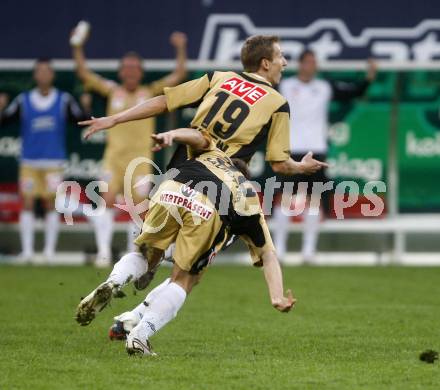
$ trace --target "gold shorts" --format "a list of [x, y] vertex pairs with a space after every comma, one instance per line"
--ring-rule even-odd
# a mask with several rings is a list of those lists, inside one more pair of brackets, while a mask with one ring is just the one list
[[165, 250], [175, 241], [176, 245], [173, 257], [175, 262], [180, 268], [193, 274], [198, 274], [210, 263], [227, 238], [226, 228], [214, 206], [206, 196], [176, 181], [168, 180], [161, 184], [157, 191], [151, 199], [150, 208], [145, 219], [141, 234], [134, 242], [140, 247], [145, 245], [156, 249]]
[[58, 185], [62, 183], [63, 179], [63, 169], [57, 167], [53, 168], [38, 168], [25, 164], [21, 164], [19, 172], [19, 179], [20, 191], [23, 196], [39, 197], [46, 198], [55, 198]]
[[[147, 198], [151, 188], [151, 184], [148, 180], [148, 176], [152, 173], [152, 167], [142, 159], [146, 157], [139, 156], [141, 163], [136, 163], [136, 158], [127, 158], [119, 156], [110, 155], [106, 155], [104, 159], [102, 180], [108, 183], [108, 191], [116, 195], [121, 194], [130, 197], [133, 201], [135, 205]], [[126, 181], [128, 185], [124, 185]]]

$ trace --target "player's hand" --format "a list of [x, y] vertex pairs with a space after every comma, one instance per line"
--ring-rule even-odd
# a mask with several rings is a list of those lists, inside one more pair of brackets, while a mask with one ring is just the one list
[[368, 58], [367, 72], [366, 79], [369, 81], [373, 81], [376, 79], [377, 71], [378, 67], [376, 62], [374, 59], [370, 58], [369, 60]]
[[173, 47], [178, 48], [186, 47], [187, 43], [187, 37], [185, 33], [176, 31], [177, 32], [173, 32], [170, 37], [170, 42]]
[[4, 93], [0, 93], [0, 111], [3, 111], [7, 106], [9, 102], [9, 98], [8, 94]]
[[76, 40], [72, 37], [78, 32], [77, 30], [79, 26], [77, 25], [76, 27], [71, 30], [69, 38], [70, 45], [74, 48], [82, 48], [90, 37], [90, 31], [88, 30], [86, 34], [81, 37], [81, 38], [83, 38], [78, 41], [74, 41]]
[[115, 119], [111, 116], [107, 117], [95, 118], [93, 117], [89, 120], [85, 120], [77, 123], [81, 126], [90, 126], [87, 130], [84, 136], [85, 139], [87, 139], [93, 134], [100, 131], [109, 129], [115, 126], [117, 124], [116, 123]]
[[152, 149], [153, 152], [157, 152], [164, 148], [172, 146], [174, 138], [172, 130], [167, 132], [157, 134], [153, 134], [151, 135], [152, 139], [156, 142]]
[[308, 175], [312, 174], [323, 168], [328, 167], [327, 163], [323, 162], [313, 159], [313, 152], [309, 152], [302, 158], [301, 163], [303, 167], [303, 172], [301, 173]]
[[289, 288], [285, 297], [284, 296], [280, 298], [274, 299], [272, 299], [272, 306], [276, 309], [281, 312], [287, 312], [291, 310], [294, 306], [297, 301], [294, 297], [291, 290]]

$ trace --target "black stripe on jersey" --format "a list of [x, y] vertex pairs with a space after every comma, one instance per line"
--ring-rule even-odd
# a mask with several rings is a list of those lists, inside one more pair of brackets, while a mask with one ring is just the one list
[[216, 188], [216, 193], [214, 194], [206, 187], [203, 188], [201, 192], [208, 197], [209, 200], [213, 203], [215, 208], [219, 211], [223, 187], [225, 191], [224, 196], [229, 196], [228, 207], [228, 215], [221, 215], [221, 219], [227, 218], [232, 210], [232, 195], [228, 187], [223, 185], [223, 181], [212, 172], [201, 162], [193, 159], [190, 159], [181, 164], [178, 168], [180, 172], [178, 174], [173, 180], [184, 184], [194, 189], [200, 182], [213, 182]]
[[234, 155], [230, 156], [230, 158], [238, 158], [243, 160], [248, 163], [251, 159], [257, 150], [260, 145], [264, 143], [267, 139], [268, 133], [272, 122], [271, 118], [268, 123], [262, 127], [258, 134], [254, 138], [250, 143], [240, 148]]
[[237, 74], [239, 75], [239, 76], [249, 81], [256, 83], [265, 85], [270, 87], [273, 88], [273, 87], [270, 83], [259, 80], [255, 78], [253, 78], [241, 72]]
[[207, 72], [208, 79], [211, 83], [211, 81], [214, 75], [215, 71], [210, 71], [212, 72]]
[[274, 113], [285, 112], [289, 114], [290, 116], [290, 108], [288, 102], [285, 102], [284, 104], [277, 109]]

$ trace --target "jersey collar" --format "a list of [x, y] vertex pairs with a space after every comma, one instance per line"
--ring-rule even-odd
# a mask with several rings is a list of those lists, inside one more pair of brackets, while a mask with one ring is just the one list
[[238, 74], [247, 80], [255, 82], [266, 85], [272, 87], [272, 84], [262, 76], [255, 73], [242, 72]]

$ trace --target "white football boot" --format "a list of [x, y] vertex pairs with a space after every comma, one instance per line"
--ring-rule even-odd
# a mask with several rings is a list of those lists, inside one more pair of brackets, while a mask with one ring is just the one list
[[142, 330], [137, 325], [127, 336], [126, 345], [125, 345], [127, 353], [130, 355], [147, 356], [157, 356], [157, 354], [153, 352], [151, 344], [147, 338], [143, 334]]
[[111, 282], [105, 282], [100, 285], [87, 296], [83, 298], [77, 308], [76, 313], [76, 320], [81, 326], [85, 326], [91, 323], [92, 320], [96, 317], [97, 313], [103, 310], [108, 304], [111, 300], [113, 296], [118, 294], [118, 287]]

